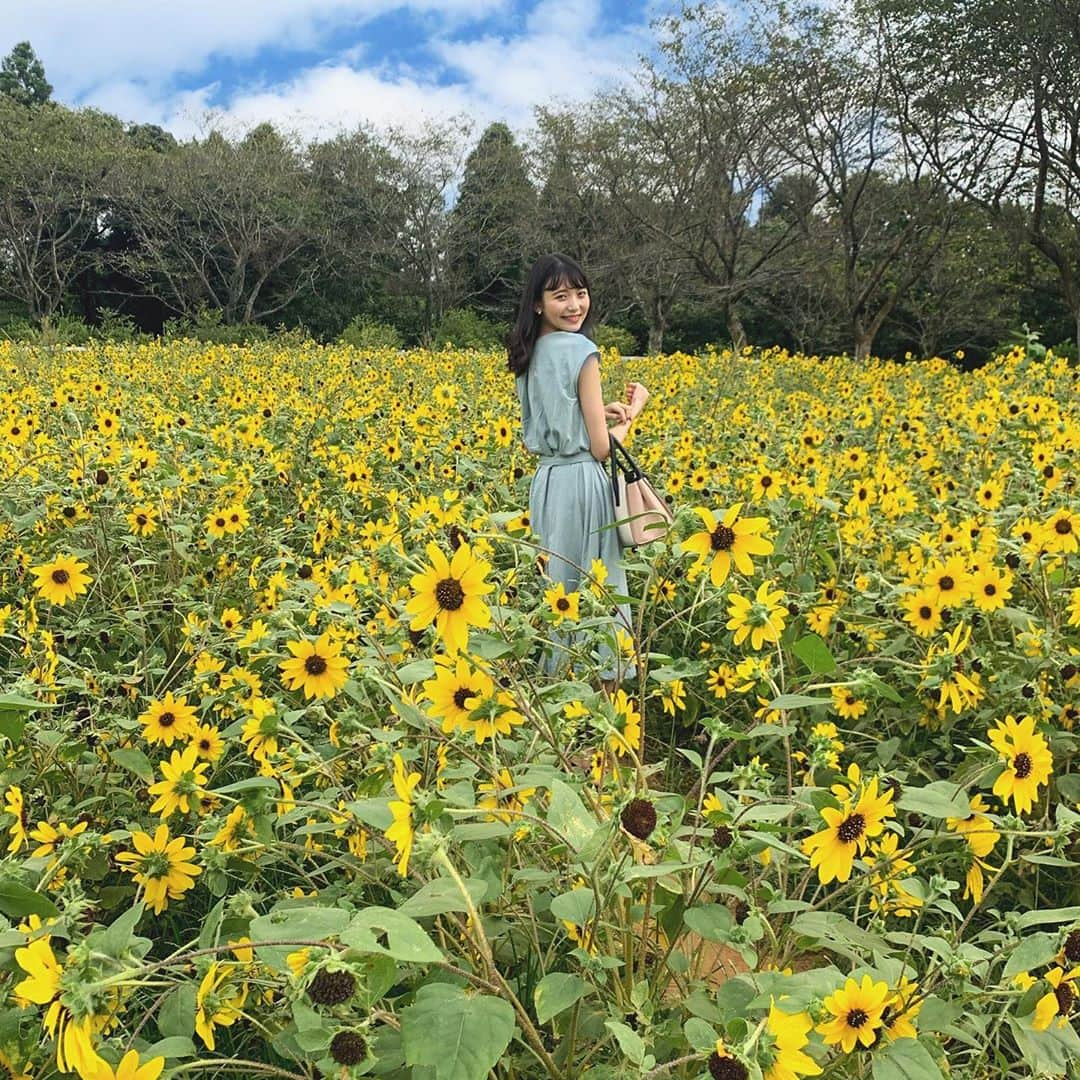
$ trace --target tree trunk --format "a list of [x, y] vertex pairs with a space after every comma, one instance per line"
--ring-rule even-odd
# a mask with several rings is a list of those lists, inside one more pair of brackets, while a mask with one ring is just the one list
[[667, 321], [664, 314], [662, 297], [655, 294], [649, 307], [648, 344], [647, 349], [649, 355], [657, 355], [662, 351], [664, 335]]
[[663, 325], [656, 326], [650, 324], [648, 335], [647, 353], [651, 356], [656, 355], [662, 352], [665, 329]]
[[733, 347], [736, 351], [740, 351], [747, 343], [745, 329], [739, 312], [735, 304], [729, 304], [727, 311], [727, 324]]

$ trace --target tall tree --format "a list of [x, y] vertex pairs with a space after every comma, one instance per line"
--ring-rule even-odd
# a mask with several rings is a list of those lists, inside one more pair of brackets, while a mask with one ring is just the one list
[[45, 78], [44, 66], [34, 51], [29, 41], [23, 41], [16, 44], [6, 57], [0, 63], [0, 95], [7, 97], [19, 104], [28, 106], [44, 104], [50, 99], [53, 87]]
[[182, 144], [171, 152], [141, 151], [139, 168], [132, 172], [119, 197], [120, 207], [138, 242], [135, 248], [122, 256], [123, 267], [180, 314], [194, 315], [203, 307], [219, 309], [226, 324], [250, 323], [277, 313], [299, 295], [312, 288], [326, 265], [327, 237], [333, 226], [317, 195], [317, 188], [303, 154], [294, 141], [264, 122], [234, 143], [215, 130], [204, 139]]
[[22, 302], [32, 320], [40, 320], [56, 312], [73, 281], [99, 257], [94, 243], [105, 227], [109, 202], [106, 197], [120, 171], [123, 155], [117, 143], [122, 141], [122, 130], [115, 118], [93, 110], [72, 111], [58, 105], [29, 109], [6, 96], [0, 96], [0, 290]]
[[450, 216], [449, 255], [461, 301], [501, 322], [510, 321], [516, 312], [537, 211], [537, 195], [526, 168], [525, 156], [506, 123], [498, 122], [490, 124], [466, 159], [458, 197]]
[[861, 0], [868, 17], [877, 21], [887, 45], [885, 69], [906, 106], [905, 129], [911, 142], [918, 145], [951, 188], [989, 213], [1000, 227], [1008, 227], [1020, 206], [1019, 232], [1057, 271], [1063, 298], [1073, 317], [1080, 346], [1080, 62], [1080, 9], [1074, 0], [886, 0]]

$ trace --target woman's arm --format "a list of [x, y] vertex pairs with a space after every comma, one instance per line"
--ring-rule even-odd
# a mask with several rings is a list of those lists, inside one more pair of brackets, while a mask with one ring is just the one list
[[620, 442], [624, 441], [630, 424], [627, 420], [613, 426], [609, 431], [607, 427], [598, 359], [599, 355], [595, 354], [586, 359], [580, 371], [578, 379], [578, 395], [590, 442], [590, 452], [599, 461], [606, 461], [610, 452], [610, 437], [614, 436]]

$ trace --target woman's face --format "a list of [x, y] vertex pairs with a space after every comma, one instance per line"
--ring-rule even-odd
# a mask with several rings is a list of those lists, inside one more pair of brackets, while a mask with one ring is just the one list
[[588, 289], [569, 286], [564, 283], [551, 290], [544, 290], [540, 308], [534, 308], [542, 317], [541, 333], [553, 331], [578, 331], [589, 311], [590, 301]]

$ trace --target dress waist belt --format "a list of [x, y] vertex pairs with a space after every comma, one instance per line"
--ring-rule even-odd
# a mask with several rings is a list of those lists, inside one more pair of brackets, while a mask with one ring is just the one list
[[541, 455], [538, 462], [539, 466], [550, 465], [566, 465], [580, 462], [591, 461], [596, 461], [590, 450], [584, 450], [573, 454], [567, 455]]

